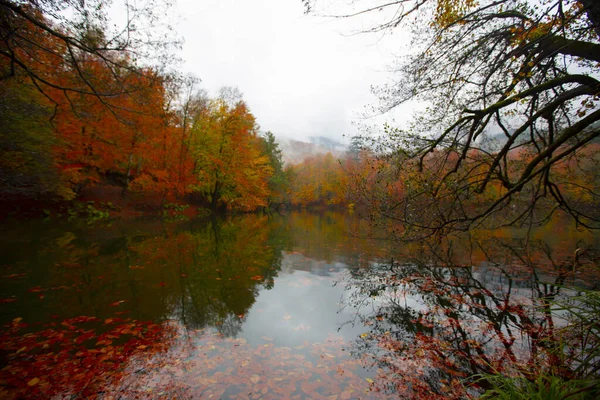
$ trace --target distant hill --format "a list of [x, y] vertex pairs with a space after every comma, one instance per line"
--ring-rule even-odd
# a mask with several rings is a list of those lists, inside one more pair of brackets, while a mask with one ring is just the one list
[[341, 157], [347, 149], [347, 145], [341, 143], [326, 137], [319, 136], [313, 137], [309, 137], [308, 142], [282, 137], [276, 136], [276, 140], [282, 152], [283, 157], [285, 164], [298, 164], [305, 160], [306, 158], [316, 154], [325, 154], [329, 152], [336, 157]]
[[[507, 138], [505, 134], [501, 132], [496, 132], [492, 133], [487, 133], [479, 140], [479, 144], [484, 150], [492, 152], [496, 152], [500, 150], [507, 142]], [[586, 128], [583, 132], [589, 132], [600, 129], [600, 122], [596, 122]], [[516, 140], [516, 144], [518, 144], [530, 140], [529, 134], [521, 134], [520, 138]], [[600, 137], [592, 139], [591, 143], [600, 144]]]

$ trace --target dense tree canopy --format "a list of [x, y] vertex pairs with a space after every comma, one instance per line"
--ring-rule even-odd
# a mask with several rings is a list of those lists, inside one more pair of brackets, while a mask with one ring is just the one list
[[216, 208], [252, 210], [267, 205], [284, 187], [269, 184], [273, 169], [282, 174], [280, 154], [273, 137], [268, 142], [261, 139], [255, 118], [237, 89], [225, 88], [216, 99], [197, 89], [198, 79], [182, 76], [170, 69], [176, 42], [172, 38], [164, 11], [170, 1], [124, 2], [124, 21], [115, 25], [108, 16], [115, 12], [111, 1], [47, 0], [0, 0], [0, 114], [0, 194], [11, 201], [22, 196], [56, 200], [73, 200], [83, 193], [84, 188], [96, 185], [121, 186], [123, 198], [131, 192], [138, 192], [159, 201], [160, 206], [193, 193], [198, 203]]
[[[173, 60], [172, 49], [178, 42], [165, 32], [169, 27], [163, 22], [166, 8], [169, 2], [160, 1], [126, 2], [120, 13], [126, 16], [125, 21], [118, 25], [109, 20], [107, 13], [112, 5], [111, 1], [94, 0], [90, 1], [68, 0], [0, 0], [0, 80], [18, 76], [26, 77], [49, 100], [56, 102], [58, 93], [65, 95], [83, 94], [95, 97], [114, 112], [121, 108], [112, 102], [115, 95], [137, 90], [127, 82], [129, 74], [143, 74], [149, 67], [162, 69]], [[95, 65], [99, 65], [108, 72], [103, 78], [108, 80], [101, 86], [92, 71]], [[58, 68], [64, 74], [55, 74]]]
[[[408, 101], [415, 100], [429, 104], [426, 112], [417, 116], [407, 132], [389, 127], [385, 152], [405, 175], [413, 177], [402, 199], [387, 198], [379, 203], [379, 211], [428, 233], [435, 233], [454, 228], [464, 229], [501, 216], [505, 223], [544, 218], [558, 208], [568, 211], [580, 224], [596, 228], [600, 219], [595, 205], [600, 199], [597, 175], [598, 156], [595, 146], [599, 135], [600, 53], [599, 3], [591, 1], [546, 0], [537, 2], [521, 0], [476, 1], [466, 0], [399, 0], [390, 2], [374, 1], [357, 1], [349, 4], [350, 10], [340, 16], [359, 16], [378, 11], [379, 21], [366, 31], [387, 32], [398, 27], [411, 28], [413, 51], [402, 60], [392, 83], [377, 90], [381, 100], [381, 111], [388, 111]], [[319, 13], [318, 1], [304, 1], [310, 11]]]

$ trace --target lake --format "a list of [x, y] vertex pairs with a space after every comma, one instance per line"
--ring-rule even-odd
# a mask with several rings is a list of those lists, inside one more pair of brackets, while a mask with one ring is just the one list
[[[191, 220], [163, 220], [151, 218], [126, 221], [97, 222], [49, 220], [5, 223], [1, 236], [0, 343], [2, 398], [96, 397], [107, 398], [303, 398], [396, 398], [402, 393], [450, 396], [456, 393], [478, 394], [482, 387], [464, 384], [466, 378], [485, 370], [485, 363], [497, 365], [526, 363], [542, 350], [530, 339], [536, 328], [560, 325], [560, 315], [531, 311], [540, 299], [566, 297], [567, 287], [593, 287], [597, 281], [591, 265], [599, 239], [557, 220], [525, 239], [521, 230], [481, 232], [431, 244], [418, 243], [399, 247], [395, 242], [364, 239], [371, 233], [369, 224], [351, 215], [334, 212], [292, 212], [282, 215], [247, 215]], [[570, 268], [576, 258], [578, 269]]]

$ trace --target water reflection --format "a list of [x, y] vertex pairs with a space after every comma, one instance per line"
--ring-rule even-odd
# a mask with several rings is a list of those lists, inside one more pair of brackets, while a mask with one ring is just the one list
[[[337, 282], [343, 279], [348, 259], [366, 259], [382, 249], [347, 235], [349, 227], [360, 222], [338, 213], [293, 213], [274, 217], [251, 215], [165, 224], [158, 220], [118, 221], [108, 225], [91, 227], [67, 222], [31, 222], [12, 226], [0, 244], [4, 262], [0, 287], [0, 318], [3, 326], [0, 356], [8, 366], [0, 376], [4, 397], [46, 398], [53, 395], [154, 397], [156, 393], [194, 398], [199, 395], [234, 396], [250, 392], [268, 398], [291, 396], [312, 397], [338, 395], [349, 398], [368, 392], [372, 375], [345, 351], [345, 345], [365, 330], [357, 326], [337, 330], [354, 315], [352, 309], [339, 309], [348, 294]], [[59, 380], [56, 368], [63, 372]]]
[[548, 367], [568, 377], [570, 365], [566, 358], [553, 358], [556, 349], [548, 339], [560, 335], [561, 314], [548, 312], [551, 301], [569, 294], [567, 287], [598, 283], [594, 272], [596, 239], [563, 226], [561, 235], [542, 230], [525, 237], [518, 231], [475, 232], [436, 243], [420, 243], [395, 249], [393, 243], [359, 239], [370, 232], [368, 225], [353, 217], [337, 213], [292, 213], [282, 216], [249, 215], [171, 223], [147, 219], [91, 227], [65, 222], [30, 222], [7, 227], [0, 241], [2, 259], [0, 289], [0, 362], [8, 367], [0, 371], [0, 398], [47, 398], [60, 395], [141, 398], [172, 397], [316, 398], [334, 396], [339, 399], [425, 396], [460, 397], [481, 392], [486, 382], [474, 383], [473, 374], [494, 371], [529, 373]]
[[367, 268], [355, 271], [347, 286], [352, 289], [358, 288], [350, 302], [353, 306], [374, 311], [359, 316], [362, 323], [371, 329], [370, 333], [355, 342], [353, 353], [366, 361], [383, 368], [378, 384], [381, 390], [392, 390], [406, 397], [438, 396], [455, 398], [477, 394], [489, 387], [485, 379], [477, 379], [482, 374], [500, 373], [534, 378], [542, 371], [568, 380], [572, 378], [581, 344], [569, 343], [573, 352], [566, 353], [566, 338], [560, 328], [564, 323], [561, 312], [554, 311], [554, 301], [574, 294], [574, 287], [595, 286], [598, 281], [598, 256], [594, 251], [598, 244], [594, 237], [577, 234], [560, 236], [560, 246], [553, 247], [541, 238], [548, 232], [539, 232], [520, 239], [517, 232], [507, 235], [503, 232], [474, 232], [470, 235], [457, 236], [443, 241], [404, 248], [403, 254], [385, 262], [374, 262]]
[[[46, 233], [49, 237], [35, 238], [28, 232], [31, 241], [18, 248], [8, 240], [4, 242], [5, 265], [3, 275], [26, 274], [12, 279], [5, 279], [2, 288], [2, 296], [16, 300], [11, 308], [2, 308], [4, 322], [26, 314], [30, 322], [44, 322], [54, 315], [63, 318], [84, 315], [106, 318], [117, 312], [139, 320], [161, 321], [175, 318], [192, 328], [216, 326], [228, 335], [236, 335], [242, 317], [252, 305], [260, 288], [270, 288], [280, 267], [282, 247], [287, 240], [280, 224], [270, 223], [266, 217], [248, 216], [243, 219], [243, 229], [237, 220], [207, 220], [188, 225], [170, 226], [153, 221], [137, 223], [131, 226], [117, 225], [104, 229], [78, 229], [70, 225], [68, 231], [45, 232], [37, 226], [33, 229]], [[29, 295], [34, 287], [39, 287], [39, 296]]]

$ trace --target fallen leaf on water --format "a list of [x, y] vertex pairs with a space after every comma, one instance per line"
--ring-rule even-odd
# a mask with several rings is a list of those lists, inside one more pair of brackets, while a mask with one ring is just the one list
[[340, 399], [341, 398], [343, 400], [349, 400], [352, 396], [352, 392], [350, 391], [344, 391], [341, 395]]
[[291, 316], [289, 315], [284, 315], [283, 318], [285, 320], [290, 320], [291, 318]]
[[260, 377], [256, 374], [252, 375], [252, 376], [250, 380], [255, 384], [256, 384], [260, 381]]
[[306, 331], [311, 329], [311, 327], [303, 324], [301, 324], [296, 327], [292, 329], [295, 331]]
[[374, 383], [373, 379], [369, 378], [365, 378], [365, 380], [369, 383]]
[[364, 333], [359, 336], [362, 338], [364, 338], [368, 336], [368, 333]]
[[28, 381], [27, 385], [30, 386], [34, 386], [39, 383], [40, 379], [36, 377], [37, 378], [34, 378], [29, 381]]

